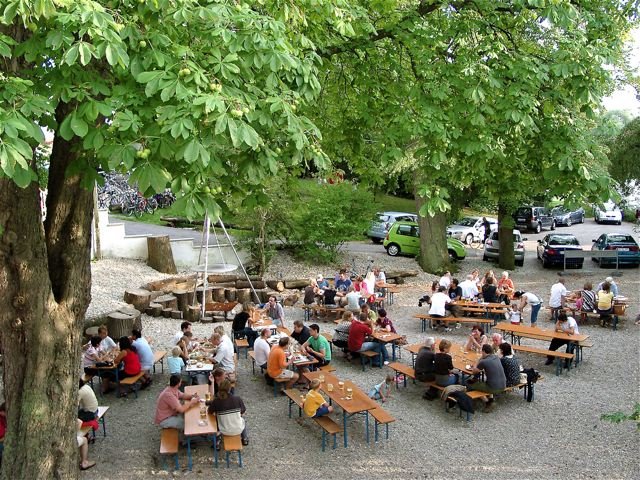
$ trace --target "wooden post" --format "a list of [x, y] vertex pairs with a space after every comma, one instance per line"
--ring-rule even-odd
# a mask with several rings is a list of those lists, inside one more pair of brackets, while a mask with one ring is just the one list
[[147, 263], [149, 266], [160, 272], [164, 273], [175, 274], [177, 271], [173, 257], [169, 236], [165, 235], [166, 236], [147, 237], [148, 256]]

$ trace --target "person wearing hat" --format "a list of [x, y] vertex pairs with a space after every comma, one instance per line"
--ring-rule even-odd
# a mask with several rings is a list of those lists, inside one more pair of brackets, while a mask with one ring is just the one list
[[316, 282], [319, 289], [325, 289], [329, 287], [329, 284], [327, 280], [323, 278], [324, 277], [320, 274], [319, 273], [316, 277]]
[[615, 297], [619, 295], [619, 290], [617, 285], [614, 281], [613, 277], [609, 276], [602, 282], [598, 285], [597, 292], [601, 290], [603, 290], [603, 284], [608, 283], [610, 288], [609, 290], [613, 295]]

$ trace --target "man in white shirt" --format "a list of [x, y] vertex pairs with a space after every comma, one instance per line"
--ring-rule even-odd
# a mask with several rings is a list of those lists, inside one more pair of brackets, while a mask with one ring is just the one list
[[439, 281], [439, 286], [444, 287], [448, 290], [450, 286], [451, 282], [451, 273], [448, 271], [443, 274]]
[[359, 292], [355, 291], [355, 289], [352, 285], [348, 290], [348, 292], [345, 297], [346, 301], [346, 309], [357, 314], [360, 312], [360, 300], [361, 296]]
[[[431, 298], [431, 306], [429, 312], [430, 316], [438, 318], [442, 318], [446, 316], [446, 304], [450, 303], [451, 301], [450, 297], [445, 293], [447, 288], [440, 286], [439, 291], [434, 294]], [[448, 322], [442, 322], [437, 319], [437, 325], [432, 326], [433, 329], [440, 325], [444, 325], [447, 332], [452, 330], [448, 326]]]
[[230, 342], [223, 341], [222, 336], [218, 333], [214, 333], [210, 340], [214, 347], [217, 347], [216, 353], [213, 359], [214, 365], [221, 367], [227, 374], [229, 373], [233, 374], [235, 371], [235, 366], [233, 346]]
[[[555, 331], [564, 333], [568, 335], [578, 335], [579, 331], [577, 323], [573, 317], [567, 316], [565, 312], [559, 312], [555, 327]], [[553, 338], [548, 349], [554, 352], [563, 345], [567, 344], [567, 353], [573, 353], [576, 344], [567, 339], [563, 339]], [[554, 356], [548, 356], [545, 365], [551, 365], [554, 361]], [[565, 361], [565, 367], [568, 367], [568, 361]]]
[[268, 340], [271, 335], [271, 329], [267, 328], [263, 328], [260, 333], [260, 337], [254, 342], [254, 355], [256, 364], [262, 369], [266, 369], [269, 354], [271, 349], [269, 344], [267, 340]]
[[563, 307], [565, 302], [565, 298], [568, 292], [564, 285], [565, 279], [561, 277], [556, 283], [552, 285], [550, 292], [549, 307], [551, 308], [551, 312], [552, 320], [557, 320], [558, 314]]
[[471, 299], [476, 297], [479, 293], [476, 282], [473, 279], [473, 275], [467, 275], [466, 280], [460, 283], [460, 287], [462, 291], [461, 298], [467, 298]]

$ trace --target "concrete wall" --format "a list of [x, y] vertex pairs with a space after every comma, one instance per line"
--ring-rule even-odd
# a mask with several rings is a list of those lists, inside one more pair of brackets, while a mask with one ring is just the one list
[[[144, 235], [126, 236], [123, 223], [109, 223], [108, 210], [99, 210], [99, 223], [100, 247], [103, 258], [122, 258], [146, 260], [148, 255], [147, 246], [147, 237], [152, 235]], [[200, 246], [194, 246], [192, 239], [170, 239], [175, 265], [180, 270], [189, 269], [204, 263], [204, 250], [202, 254], [202, 260], [199, 262]], [[210, 245], [208, 257], [210, 264], [226, 263], [237, 264], [236, 258], [231, 246], [227, 241], [225, 236], [220, 242], [220, 247]], [[238, 251], [238, 255], [243, 263], [249, 259], [247, 252]], [[95, 255], [95, 230], [92, 245], [92, 259]]]

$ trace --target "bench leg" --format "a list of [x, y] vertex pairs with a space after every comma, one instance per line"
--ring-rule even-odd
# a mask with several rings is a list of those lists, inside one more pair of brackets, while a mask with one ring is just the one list
[[379, 421], [375, 420], [374, 427], [374, 442], [377, 443], [378, 441], [378, 422]]
[[325, 449], [326, 433], [326, 432], [323, 428], [322, 433], [322, 450], [324, 453]]
[[104, 416], [99, 420], [102, 422], [103, 430], [103, 437], [106, 437], [106, 420]]
[[192, 469], [192, 465], [191, 446], [191, 438], [189, 437], [187, 437], [187, 454], [188, 466], [188, 470], [191, 471]]
[[256, 376], [255, 375], [255, 362], [252, 358], [252, 375]]
[[175, 469], [177, 471], [181, 470], [180, 469], [178, 454], [177, 453], [174, 455]]
[[242, 451], [238, 451], [238, 456], [239, 468], [241, 468], [243, 467], [242, 460]]
[[367, 443], [369, 443], [369, 415], [368, 411], [365, 411], [365, 426]]
[[389, 437], [389, 424], [388, 422], [385, 426], [386, 430], [386, 438], [388, 441]]
[[288, 417], [291, 418], [292, 418], [292, 407], [293, 401], [290, 399], [288, 399]]
[[560, 357], [556, 357], [556, 376], [559, 376], [562, 372], [562, 361]]
[[216, 433], [215, 435], [214, 433], [213, 438], [214, 460], [214, 467], [217, 468], [218, 468], [218, 453], [217, 442], [219, 441]]
[[226, 462], [227, 468], [230, 468], [230, 464], [229, 451], [226, 451]]
[[362, 354], [360, 357], [361, 361], [362, 369], [363, 373], [365, 370], [365, 362], [364, 357]]
[[335, 432], [333, 435], [333, 449], [335, 450], [337, 447], [337, 435]]

